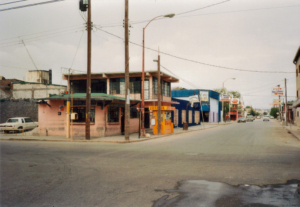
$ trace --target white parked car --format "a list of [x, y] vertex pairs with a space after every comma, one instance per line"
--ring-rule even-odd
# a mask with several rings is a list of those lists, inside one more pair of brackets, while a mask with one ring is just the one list
[[270, 120], [268, 116], [264, 116], [263, 119], [263, 121], [269, 121]]
[[16, 117], [14, 118], [10, 118], [4, 123], [0, 124], [0, 130], [6, 132], [12, 131], [18, 129], [30, 130], [35, 128], [38, 127], [38, 123], [31, 120], [31, 118], [27, 117]]

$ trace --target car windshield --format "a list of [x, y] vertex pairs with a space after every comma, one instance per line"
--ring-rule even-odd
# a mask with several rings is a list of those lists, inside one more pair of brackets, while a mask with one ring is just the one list
[[9, 119], [8, 118], [7, 123], [18, 123], [18, 119]]

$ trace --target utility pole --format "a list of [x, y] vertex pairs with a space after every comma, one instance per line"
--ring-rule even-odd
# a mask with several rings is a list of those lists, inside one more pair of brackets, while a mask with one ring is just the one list
[[288, 126], [287, 119], [287, 90], [286, 81], [286, 77], [285, 79], [285, 118], [286, 126]]
[[[279, 94], [279, 103], [280, 101], [279, 108], [279, 117], [281, 120], [281, 99]], [[281, 85], [277, 85], [279, 89], [280, 86]]]
[[158, 130], [158, 135], [160, 135], [161, 131], [161, 82], [160, 67], [160, 56], [158, 53], [158, 110], [157, 114]]
[[90, 140], [90, 115], [91, 97], [91, 32], [92, 28], [91, 15], [91, 1], [93, 0], [89, 0], [88, 5], [88, 12], [87, 31], [87, 37], [88, 35], [87, 42], [87, 79], [86, 98], [86, 128], [85, 126], [86, 132], [86, 140]]
[[125, 20], [124, 24], [125, 30], [125, 103], [125, 140], [129, 140], [129, 136], [130, 124], [129, 120], [130, 118], [130, 98], [129, 79], [129, 40], [128, 21], [128, 0], [125, 0]]

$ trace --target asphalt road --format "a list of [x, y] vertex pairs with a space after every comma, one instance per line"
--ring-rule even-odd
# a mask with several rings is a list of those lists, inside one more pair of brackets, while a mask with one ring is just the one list
[[261, 185], [276, 184], [281, 184], [293, 179], [300, 180], [300, 141], [287, 132], [274, 120], [267, 122], [256, 120], [252, 123], [246, 123], [234, 124], [157, 139], [143, 142], [126, 144], [87, 143], [44, 142], [22, 141], [1, 141], [1, 206], [101, 206], [161, 206], [156, 202], [163, 197], [171, 199], [180, 194], [169, 189], [179, 189], [182, 182], [188, 182], [192, 180], [204, 182], [209, 181], [224, 183], [232, 186], [247, 184]]

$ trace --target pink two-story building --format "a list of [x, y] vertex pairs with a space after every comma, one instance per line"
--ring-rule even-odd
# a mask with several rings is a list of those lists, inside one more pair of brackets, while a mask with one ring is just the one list
[[[121, 72], [114, 73], [92, 73], [91, 78], [91, 122], [90, 133], [92, 137], [101, 137], [121, 134], [124, 132], [125, 82], [125, 74]], [[68, 91], [72, 92], [59, 95], [52, 95], [40, 99], [39, 110], [39, 131], [40, 135], [53, 135], [62, 136], [66, 135], [67, 120], [66, 111], [66, 101], [71, 100], [71, 111], [78, 114], [78, 119], [72, 121], [71, 132], [71, 136], [85, 136], [85, 120], [86, 114], [85, 110], [86, 90], [86, 86], [87, 74], [66, 74], [62, 77], [68, 82]], [[142, 84], [141, 80], [142, 72], [130, 72], [130, 104], [131, 108], [130, 113], [130, 133], [134, 133], [139, 131], [139, 116], [141, 97]], [[149, 109], [149, 106], [158, 106], [157, 96], [158, 92], [157, 71], [147, 71], [145, 74], [145, 83], [144, 87], [145, 101], [145, 128], [151, 129], [150, 120], [152, 117], [152, 113]], [[171, 83], [180, 81], [178, 79], [162, 72], [161, 75], [162, 106], [171, 106]]]

